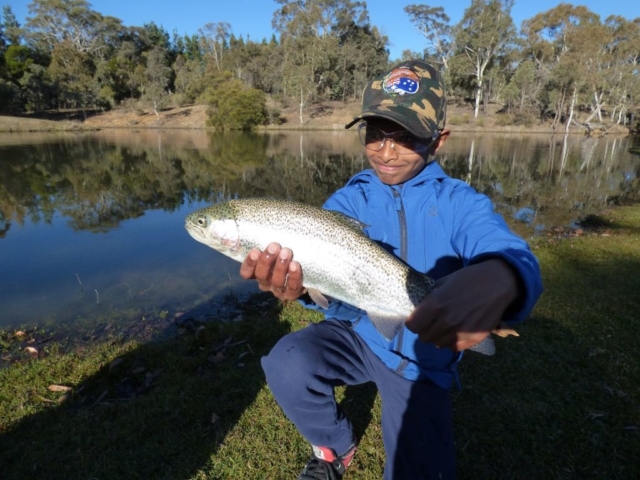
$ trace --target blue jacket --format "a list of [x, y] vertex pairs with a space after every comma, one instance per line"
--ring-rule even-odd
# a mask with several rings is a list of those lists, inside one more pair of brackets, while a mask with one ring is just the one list
[[[372, 170], [365, 170], [352, 177], [345, 186], [332, 195], [325, 203], [324, 208], [341, 212], [366, 224], [365, 234], [417, 270], [437, 279], [463, 267], [480, 261], [488, 257], [499, 257], [505, 260], [519, 272], [524, 286], [525, 297], [518, 311], [510, 312], [505, 322], [515, 324], [527, 318], [543, 289], [538, 262], [523, 239], [510, 232], [502, 217], [494, 212], [491, 200], [461, 181], [450, 178], [436, 162], [431, 162], [415, 177], [401, 185], [391, 186], [383, 184]], [[456, 363], [462, 356], [448, 349], [438, 349], [434, 345], [421, 342], [415, 334], [404, 327], [392, 341], [386, 340], [375, 328], [364, 312], [344, 303], [334, 301], [323, 312], [325, 317], [352, 321], [354, 329], [382, 361], [399, 375], [411, 380], [428, 378], [447, 389], [456, 373]]]

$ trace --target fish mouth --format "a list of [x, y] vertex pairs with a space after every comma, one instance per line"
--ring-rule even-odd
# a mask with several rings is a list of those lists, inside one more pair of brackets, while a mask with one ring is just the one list
[[185, 228], [190, 235], [196, 240], [202, 243], [206, 243], [206, 236], [203, 228], [193, 224], [194, 223], [187, 222], [185, 224]]
[[185, 224], [185, 228], [187, 231], [195, 240], [221, 252], [230, 251], [234, 252], [240, 248], [240, 239], [237, 237], [220, 237], [215, 234], [213, 234], [206, 228], [192, 222], [187, 221]]

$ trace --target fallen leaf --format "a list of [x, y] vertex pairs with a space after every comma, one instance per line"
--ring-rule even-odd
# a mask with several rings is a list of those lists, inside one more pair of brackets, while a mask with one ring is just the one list
[[497, 329], [494, 329], [492, 333], [499, 336], [503, 338], [505, 338], [509, 336], [514, 336], [519, 337], [519, 335], [515, 330], [507, 328], [501, 328]]
[[124, 361], [123, 360], [122, 358], [115, 358], [109, 365], [109, 369], [110, 371], [115, 367]]
[[214, 355], [210, 355], [208, 358], [208, 361], [212, 363], [218, 363], [222, 362], [225, 358], [225, 356], [221, 353], [223, 352], [219, 352]]
[[56, 400], [56, 403], [60, 404], [65, 402], [65, 401], [69, 399], [70, 395], [66, 393]]
[[211, 419], [211, 423], [214, 424], [221, 418], [215, 413], [212, 413]]
[[42, 396], [36, 393], [35, 396], [41, 400], [47, 403], [55, 403], [55, 401]]
[[152, 381], [160, 375], [161, 371], [161, 369], [160, 369], [153, 372], [147, 372], [145, 376], [146, 383], [149, 385]]
[[14, 335], [14, 337], [20, 338], [27, 335], [26, 334], [24, 331], [16, 331]]
[[48, 386], [48, 390], [54, 392], [67, 392], [73, 389], [71, 387], [60, 385], [53, 384]]
[[36, 348], [32, 347], [25, 347], [25, 351], [29, 353], [32, 358], [37, 358], [39, 354], [38, 350]]
[[133, 375], [134, 374], [138, 374], [143, 372], [147, 369], [144, 367], [138, 367], [132, 370]]
[[92, 407], [101, 402], [108, 394], [108, 390], [104, 390], [102, 393], [93, 404], [89, 405]]

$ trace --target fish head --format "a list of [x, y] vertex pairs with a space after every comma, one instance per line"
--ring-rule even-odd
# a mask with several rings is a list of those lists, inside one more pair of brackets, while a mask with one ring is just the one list
[[201, 209], [191, 213], [185, 218], [185, 227], [189, 234], [196, 240], [228, 256], [234, 257], [239, 253], [240, 243], [240, 237], [237, 222], [225, 209], [217, 208], [214, 206]]

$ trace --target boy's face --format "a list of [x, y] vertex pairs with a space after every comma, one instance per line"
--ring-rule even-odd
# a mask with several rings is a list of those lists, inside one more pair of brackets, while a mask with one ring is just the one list
[[[387, 137], [380, 151], [375, 151], [369, 148], [365, 147], [365, 152], [371, 166], [383, 183], [389, 185], [395, 185], [404, 183], [417, 175], [424, 167], [429, 154], [426, 146], [415, 151], [393, 147], [393, 141]], [[366, 119], [367, 124], [378, 128], [383, 131], [388, 133], [406, 131], [403, 127], [393, 121], [381, 118], [371, 117]], [[400, 149], [403, 154], [399, 154], [396, 148]]]

